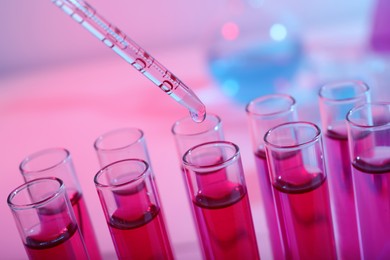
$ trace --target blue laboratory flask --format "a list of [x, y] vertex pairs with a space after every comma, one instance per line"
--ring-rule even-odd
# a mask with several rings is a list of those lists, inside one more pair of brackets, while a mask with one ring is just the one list
[[221, 14], [217, 14], [208, 39], [207, 62], [212, 77], [225, 95], [240, 103], [245, 104], [257, 97], [278, 92], [279, 87], [283, 89], [291, 83], [299, 68], [303, 52], [300, 38], [297, 32], [298, 25], [297, 20], [286, 6], [277, 6], [269, 0], [227, 0], [221, 10]]

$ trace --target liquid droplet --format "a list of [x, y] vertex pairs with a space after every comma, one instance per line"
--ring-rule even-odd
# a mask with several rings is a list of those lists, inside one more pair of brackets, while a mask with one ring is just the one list
[[194, 122], [199, 123], [203, 122], [206, 116], [206, 113], [204, 109], [202, 112], [201, 110], [199, 114], [199, 111], [189, 111], [191, 117]]

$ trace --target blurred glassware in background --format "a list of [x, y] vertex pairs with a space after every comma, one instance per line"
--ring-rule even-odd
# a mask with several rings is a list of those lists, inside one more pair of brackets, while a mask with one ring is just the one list
[[349, 9], [356, 11], [357, 15], [353, 17], [346, 15], [338, 25], [332, 24], [322, 30], [318, 30], [318, 36], [311, 39], [305, 42], [306, 51], [311, 52], [306, 57], [310, 67], [307, 73], [311, 75], [317, 81], [316, 85], [322, 85], [332, 81], [342, 81], [351, 79], [364, 81], [371, 87], [373, 100], [388, 100], [390, 97], [387, 85], [390, 79], [390, 75], [388, 72], [390, 69], [390, 28], [388, 25], [390, 21], [390, 17], [387, 15], [390, 11], [390, 2], [386, 0], [371, 0], [369, 4], [365, 4], [366, 0], [360, 0], [359, 4], [367, 7], [359, 12], [356, 4], [348, 3]]
[[[386, 0], [377, 0], [373, 2], [373, 8], [371, 13], [370, 30], [367, 38], [366, 49], [367, 54], [366, 61], [366, 68], [371, 74], [374, 80], [374, 83], [377, 88], [384, 90], [388, 88], [388, 83], [390, 79], [390, 75], [388, 72], [390, 69], [390, 29], [389, 25], [390, 21], [390, 16], [388, 15], [390, 11], [390, 1]], [[382, 91], [378, 91], [376, 94], [374, 90], [374, 97], [378, 100], [383, 100], [387, 101], [390, 97], [390, 96]]]
[[383, 52], [390, 53], [390, 29], [389, 25], [390, 21], [390, 16], [388, 15], [390, 10], [390, 1], [386, 0], [377, 0], [376, 3], [375, 8], [373, 12], [373, 16], [371, 32], [369, 43], [372, 50], [376, 52]]
[[264, 0], [226, 0], [226, 8], [222, 8], [221, 14], [216, 16], [216, 21], [210, 32], [207, 54], [207, 60], [210, 72], [224, 93], [239, 102], [245, 104], [254, 98], [262, 95], [274, 93], [275, 89], [284, 85], [293, 79], [299, 67], [303, 53], [301, 40], [297, 28], [297, 21], [291, 12], [285, 9]]

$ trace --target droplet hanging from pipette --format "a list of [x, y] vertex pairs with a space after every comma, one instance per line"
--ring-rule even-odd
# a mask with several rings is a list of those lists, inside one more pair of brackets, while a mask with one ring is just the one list
[[190, 110], [190, 115], [193, 121], [199, 123], [203, 122], [206, 116], [206, 114], [205, 110], [199, 111], [194, 111]]

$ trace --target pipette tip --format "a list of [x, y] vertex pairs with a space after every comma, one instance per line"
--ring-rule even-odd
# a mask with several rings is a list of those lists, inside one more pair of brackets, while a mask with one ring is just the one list
[[206, 111], [204, 106], [203, 109], [200, 111], [194, 111], [190, 110], [190, 115], [194, 122], [199, 123], [203, 122], [206, 116]]

